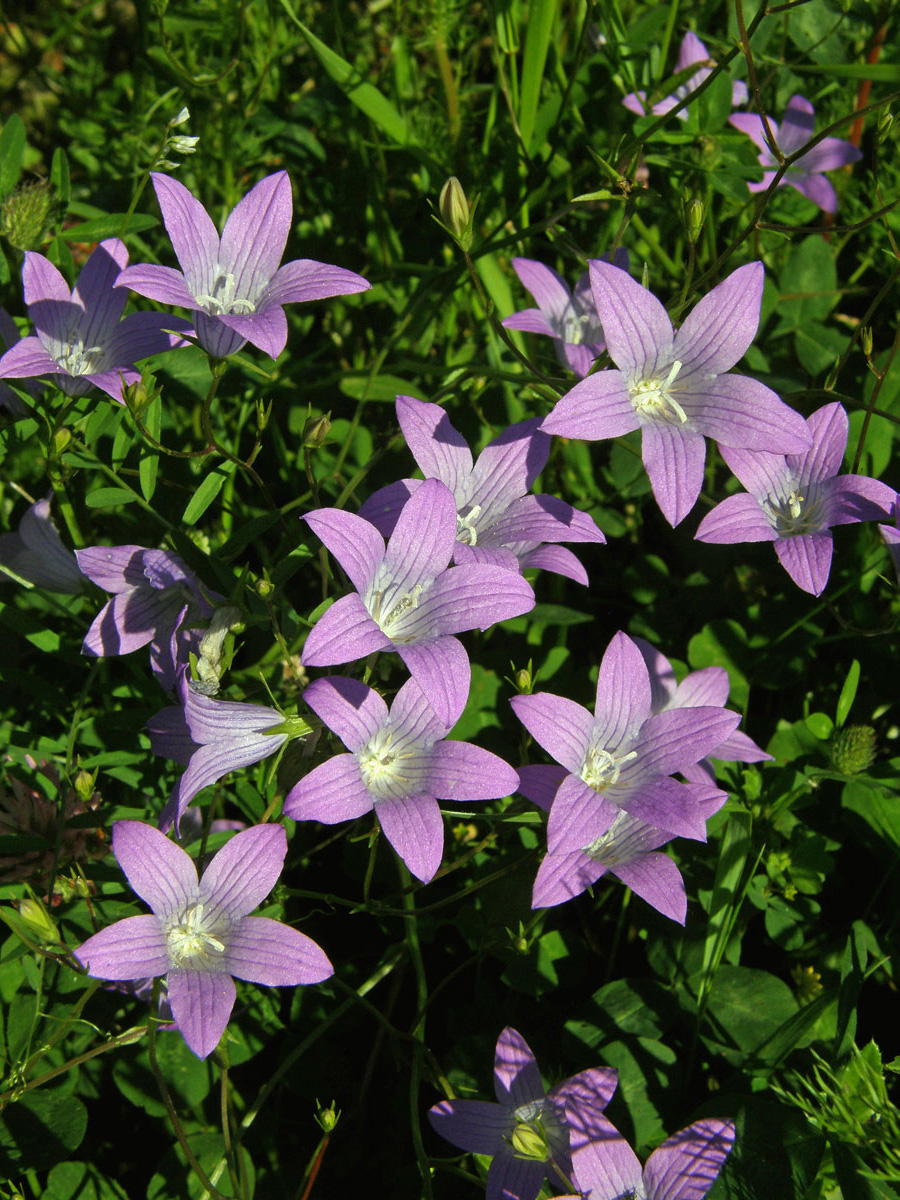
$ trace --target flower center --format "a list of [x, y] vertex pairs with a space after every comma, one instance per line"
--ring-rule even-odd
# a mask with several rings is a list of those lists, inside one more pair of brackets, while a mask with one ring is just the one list
[[256, 304], [248, 298], [236, 296], [236, 280], [233, 273], [224, 271], [217, 264], [215, 281], [210, 293], [195, 294], [195, 299], [211, 317], [226, 314], [250, 314], [256, 311]]
[[97, 370], [103, 351], [101, 346], [85, 347], [82, 338], [75, 338], [61, 348], [61, 352], [56, 357], [56, 361], [69, 375], [76, 376], [91, 374]]
[[417, 583], [408, 592], [400, 593], [390, 585], [374, 591], [366, 600], [367, 609], [384, 633], [395, 642], [406, 642], [412, 640], [411, 636], [404, 635], [402, 625], [404, 616], [418, 608], [420, 595], [425, 589], [425, 583]]
[[821, 504], [814, 493], [803, 494], [798, 487], [793, 487], [788, 493], [786, 497], [775, 494], [770, 495], [761, 505], [772, 526], [780, 537], [802, 536], [820, 529], [822, 525]]
[[588, 750], [581, 771], [581, 779], [597, 792], [601, 792], [618, 782], [623, 765], [637, 756], [637, 751], [632, 751], [624, 755], [616, 756], [604, 748], [592, 746]]
[[584, 848], [583, 853], [597, 862], [609, 867], [630, 861], [631, 856], [628, 852], [627, 845], [616, 845], [617, 841], [621, 840], [626, 827], [634, 823], [634, 819], [623, 811], [619, 813], [609, 830]]
[[599, 342], [602, 338], [600, 322], [596, 316], [588, 312], [580, 312], [573, 306], [562, 319], [560, 331], [563, 341], [569, 344], [576, 345]]
[[465, 515], [457, 513], [457, 541], [473, 547], [477, 545], [477, 531], [474, 525], [482, 511], [482, 506], [474, 504]]
[[638, 381], [628, 385], [632, 406], [637, 414], [658, 421], [670, 423], [676, 420], [683, 425], [689, 419], [683, 408], [671, 393], [670, 388], [683, 366], [682, 362], [675, 359], [664, 381], [657, 377]]
[[365, 786], [376, 799], [400, 798], [409, 794], [411, 788], [410, 779], [401, 772], [402, 759], [409, 758], [410, 754], [393, 745], [393, 731], [389, 728], [383, 728], [378, 731], [357, 756], [361, 774]]
[[216, 914], [218, 921], [207, 918], [204, 923], [204, 904], [199, 900], [188, 906], [176, 916], [165, 931], [167, 950], [171, 965], [176, 968], [209, 970], [217, 968], [221, 963], [225, 950], [225, 945], [220, 936], [225, 934], [220, 915]]
[[515, 1108], [513, 1115], [516, 1124], [506, 1138], [517, 1157], [540, 1162], [548, 1162], [565, 1151], [568, 1139], [566, 1130], [552, 1101], [545, 1097]]

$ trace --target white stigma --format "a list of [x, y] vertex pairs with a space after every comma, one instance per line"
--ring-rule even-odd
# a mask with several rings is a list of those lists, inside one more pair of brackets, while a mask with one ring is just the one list
[[85, 347], [82, 338], [77, 338], [63, 346], [56, 360], [57, 364], [65, 370], [69, 375], [78, 376], [94, 373], [97, 369], [103, 352], [100, 346]]
[[801, 536], [820, 529], [822, 524], [821, 504], [814, 493], [804, 494], [796, 487], [792, 487], [785, 496], [773, 494], [760, 504], [779, 537]]
[[214, 970], [225, 951], [225, 944], [218, 935], [225, 932], [220, 914], [215, 914], [218, 920], [210, 921], [208, 915], [204, 923], [204, 904], [197, 900], [177, 915], [165, 930], [167, 950], [171, 965], [178, 968]]
[[682, 407], [669, 390], [682, 368], [683, 363], [675, 359], [665, 379], [661, 381], [658, 377], [639, 381], [628, 385], [632, 406], [637, 413], [658, 420], [669, 422], [676, 418], [682, 424], [687, 422], [688, 416]]
[[223, 271], [217, 264], [215, 279], [210, 293], [195, 294], [195, 298], [210, 316], [215, 316], [234, 313], [240, 315], [253, 313], [257, 310], [255, 303], [247, 298], [236, 296], [236, 280], [233, 273]]
[[474, 504], [465, 516], [457, 513], [457, 541], [473, 547], [477, 545], [477, 531], [474, 524], [482, 511], [482, 506]]
[[363, 782], [368, 790], [378, 799], [400, 798], [409, 794], [410, 782], [408, 777], [402, 773], [402, 762], [411, 756], [409, 752], [404, 753], [401, 748], [393, 745], [393, 731], [387, 727], [380, 728], [357, 756]]
[[621, 756], [615, 756], [605, 749], [592, 746], [588, 749], [581, 771], [581, 779], [599, 793], [619, 781], [621, 770], [625, 763], [637, 757], [637, 751], [633, 751]]

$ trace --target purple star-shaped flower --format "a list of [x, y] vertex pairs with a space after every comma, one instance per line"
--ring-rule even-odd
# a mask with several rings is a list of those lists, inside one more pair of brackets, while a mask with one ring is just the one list
[[[594, 884], [608, 872], [612, 874], [659, 912], [683, 925], [686, 917], [687, 897], [681, 873], [672, 859], [658, 851], [672, 836], [622, 811], [616, 817], [608, 831], [580, 849], [549, 852], [541, 863], [533, 888], [532, 908], [556, 906], [575, 898]], [[538, 764], [519, 768], [520, 782], [518, 791], [549, 812], [560, 786], [568, 776], [564, 767]], [[727, 800], [727, 793], [704, 785], [692, 785], [690, 789], [705, 823]]]
[[836, 402], [819, 408], [806, 422], [813, 443], [809, 452], [787, 455], [723, 449], [723, 459], [748, 491], [728, 497], [703, 518], [695, 537], [702, 541], [727, 544], [756, 541], [771, 541], [784, 568], [799, 587], [817, 597], [824, 590], [829, 576], [833, 550], [832, 526], [890, 518], [898, 494], [886, 484], [861, 475], [839, 475], [850, 427], [844, 408]]
[[71, 293], [60, 271], [40, 253], [26, 251], [23, 267], [24, 298], [37, 334], [17, 341], [0, 359], [0, 377], [15, 379], [50, 375], [64, 392], [72, 396], [84, 395], [94, 385], [121, 404], [123, 400], [123, 384], [135, 384], [141, 377], [134, 362], [181, 343], [177, 335], [163, 332], [163, 327], [184, 332], [192, 327], [188, 321], [145, 311], [122, 318], [128, 295], [115, 286], [128, 261], [127, 248], [116, 238], [101, 241], [87, 260]]
[[[64, 545], [50, 516], [50, 499], [44, 499], [30, 506], [21, 519], [17, 532], [0, 535], [0, 567], [6, 567], [22, 578], [37, 586], [63, 594], [77, 594], [84, 590], [84, 578], [74, 554]], [[0, 571], [0, 579], [6, 578]]]
[[494, 623], [532, 610], [535, 600], [529, 583], [509, 570], [475, 562], [447, 569], [457, 544], [457, 514], [453, 493], [437, 479], [424, 481], [403, 507], [387, 546], [373, 525], [360, 517], [330, 507], [316, 510], [303, 518], [341, 565], [357, 591], [336, 601], [318, 621], [308, 636], [301, 659], [304, 666], [327, 666], [352, 661], [379, 650], [398, 653], [441, 721], [449, 728], [457, 721], [467, 700], [471, 675], [467, 652], [453, 634], [478, 627], [484, 630]]
[[[600, 320], [593, 303], [588, 272], [584, 272], [572, 291], [556, 271], [537, 261], [523, 258], [512, 258], [512, 265], [523, 286], [533, 295], [539, 307], [518, 312], [502, 320], [503, 327], [553, 337], [558, 359], [563, 366], [571, 370], [580, 378], [584, 378], [606, 347]], [[612, 260], [622, 268], [628, 270], [628, 252], [619, 249]]]
[[[582, 1200], [704, 1200], [711, 1189], [732, 1149], [735, 1136], [734, 1122], [710, 1117], [696, 1122], [668, 1139], [651, 1154], [643, 1168], [631, 1147], [609, 1120], [601, 1115], [596, 1136], [572, 1151], [573, 1173]], [[573, 1195], [558, 1200], [577, 1200]]]
[[251, 765], [275, 754], [288, 739], [309, 733], [311, 728], [298, 718], [290, 718], [270, 707], [248, 703], [213, 699], [197, 692], [188, 685], [183, 670], [178, 682], [182, 704], [168, 707], [151, 717], [147, 724], [153, 753], [188, 765], [160, 815], [159, 828], [165, 833], [174, 825], [178, 834], [180, 819], [193, 798], [202, 790], [232, 771]]
[[[698, 88], [710, 74], [715, 65], [704, 43], [692, 32], [687, 32], [681, 43], [674, 73], [679, 74], [698, 63], [697, 70], [671, 94], [651, 106], [648, 112], [658, 116], [668, 112]], [[631, 111], [641, 116], [647, 115], [646, 92], [628, 93], [622, 100], [623, 105]], [[747, 85], [741, 81], [734, 81], [732, 87], [732, 107], [739, 107], [748, 101]], [[676, 115], [682, 120], [687, 120], [687, 109], [682, 107]]]
[[572, 700], [546, 693], [515, 696], [510, 703], [530, 734], [567, 772], [552, 803], [548, 825], [548, 845], [550, 852], [581, 851], [609, 831], [621, 810], [670, 835], [705, 840], [705, 820], [694, 788], [669, 777], [705, 756], [738, 726], [739, 714], [713, 707], [675, 709], [653, 715], [649, 673], [637, 645], [621, 631], [612, 640], [600, 664], [594, 716]]
[[236, 994], [234, 978], [271, 986], [290, 986], [322, 982], [334, 973], [330, 962], [316, 942], [281, 921], [247, 915], [263, 901], [279, 878], [288, 846], [284, 829], [276, 825], [259, 825], [238, 833], [215, 855], [198, 881], [197, 869], [187, 853], [150, 825], [128, 819], [114, 823], [112, 849], [132, 888], [152, 908], [152, 914], [122, 919], [89, 938], [75, 952], [93, 978], [126, 981], [165, 975], [171, 1013], [189, 1048], [204, 1059], [217, 1047], [230, 1017]]
[[[826, 212], [833, 213], [837, 211], [837, 196], [832, 183], [821, 173], [851, 164], [862, 157], [860, 150], [849, 141], [827, 136], [795, 161], [780, 180], [778, 186], [790, 185]], [[795, 95], [788, 103], [781, 126], [769, 119], [769, 128], [783, 155], [790, 158], [814, 135], [815, 120], [813, 105], [800, 95]], [[764, 125], [760, 116], [754, 113], [740, 113], [729, 116], [729, 123], [749, 137], [761, 151], [758, 160], [764, 171], [762, 181], [747, 184], [751, 192], [767, 191], [780, 165], [766, 141]]]
[[438, 719], [416, 681], [411, 678], [398, 692], [389, 711], [381, 695], [363, 684], [346, 677], [316, 679], [304, 692], [304, 700], [330, 729], [337, 733], [350, 753], [339, 755], [320, 765], [291, 789], [284, 803], [284, 815], [299, 820], [316, 820], [328, 824], [356, 818], [374, 809], [382, 830], [414, 876], [424, 882], [430, 881], [440, 865], [443, 852], [443, 825], [437, 799], [473, 802], [509, 796], [518, 786], [518, 773], [494, 754], [463, 742], [444, 740], [451, 727]]
[[[587, 574], [576, 556], [561, 546], [544, 544], [565, 541], [605, 543], [605, 538], [591, 517], [552, 495], [526, 495], [546, 463], [552, 440], [539, 430], [540, 418], [513, 424], [485, 448], [475, 463], [468, 446], [440, 406], [398, 395], [396, 404], [400, 426], [416, 461], [426, 478], [438, 479], [454, 493], [457, 531], [453, 556], [456, 563], [480, 563], [517, 571], [529, 567], [549, 569], [587, 585]], [[392, 535], [404, 503], [421, 487], [421, 481], [406, 479], [375, 492], [361, 507], [358, 514], [372, 523], [384, 537]]]
[[809, 449], [809, 436], [803, 418], [781, 401], [773, 391], [753, 378], [727, 373], [743, 357], [758, 328], [764, 269], [759, 262], [738, 268], [699, 302], [676, 333], [662, 304], [625, 272], [602, 262], [590, 263], [593, 296], [603, 324], [610, 355], [619, 369], [596, 372], [565, 394], [542, 424], [544, 432], [588, 440], [616, 437], [641, 428], [642, 455], [655, 498], [669, 523], [676, 526], [692, 509], [703, 485], [706, 436], [727, 447], [795, 453]]
[[183, 627], [209, 618], [213, 612], [212, 600], [222, 600], [216, 593], [205, 592], [198, 578], [177, 555], [161, 550], [126, 545], [115, 547], [89, 547], [75, 552], [81, 573], [105, 591], [114, 593], [113, 598], [99, 611], [84, 640], [81, 653], [98, 658], [131, 653], [149, 644], [152, 669], [166, 692], [174, 686], [178, 667], [187, 660], [190, 649], [195, 649], [200, 639], [184, 633]]
[[431, 1108], [427, 1116], [434, 1130], [454, 1145], [469, 1152], [493, 1156], [487, 1178], [486, 1200], [535, 1200], [546, 1177], [558, 1185], [561, 1179], [571, 1180], [572, 1157], [603, 1125], [602, 1113], [616, 1089], [617, 1073], [611, 1068], [591, 1068], [556, 1085], [546, 1093], [533, 1053], [517, 1030], [507, 1026], [502, 1032], [495, 1047], [494, 1086], [497, 1103], [468, 1100], [446, 1100]]
[[229, 214], [220, 238], [207, 210], [180, 182], [160, 173], [151, 175], [167, 232], [182, 270], [140, 263], [124, 271], [117, 284], [158, 301], [195, 311], [197, 340], [213, 357], [228, 357], [249, 341], [275, 360], [287, 341], [287, 324], [282, 305], [365, 291], [371, 286], [364, 278], [349, 270], [311, 260], [294, 260], [279, 267], [292, 223], [292, 191], [287, 173], [281, 170], [261, 180]]
[[[722, 667], [708, 667], [689, 673], [679, 685], [671, 663], [663, 654], [641, 638], [635, 638], [635, 642], [642, 654], [650, 675], [653, 713], [681, 707], [714, 706], [723, 707], [727, 702], [730, 686], [727, 672]], [[771, 761], [772, 757], [738, 728], [708, 755], [717, 760], [747, 762]], [[715, 785], [715, 770], [707, 760], [703, 759], [699, 763], [685, 767], [681, 773], [692, 783]]]

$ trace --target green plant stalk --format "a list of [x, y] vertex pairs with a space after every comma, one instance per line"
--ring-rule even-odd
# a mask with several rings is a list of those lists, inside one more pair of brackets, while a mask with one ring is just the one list
[[404, 862], [397, 860], [403, 889], [402, 900], [405, 915], [405, 940], [416, 977], [417, 1011], [410, 1032], [416, 1043], [414, 1050], [409, 1087], [411, 1129], [414, 1149], [422, 1178], [424, 1200], [432, 1200], [431, 1171], [422, 1138], [420, 1115], [421, 1104], [419, 1096], [424, 1048], [425, 1015], [428, 1002], [428, 987], [418, 934], [415, 906], [415, 893], [412, 889], [412, 878]]

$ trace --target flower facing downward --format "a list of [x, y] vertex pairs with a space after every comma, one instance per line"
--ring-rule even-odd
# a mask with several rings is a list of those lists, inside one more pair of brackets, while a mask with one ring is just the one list
[[858, 475], [839, 475], [849, 431], [848, 417], [837, 401], [819, 409], [806, 421], [813, 445], [806, 453], [783, 455], [756, 451], [723, 449], [723, 459], [748, 491], [728, 497], [704, 517], [695, 536], [702, 541], [728, 544], [770, 540], [782, 565], [800, 588], [818, 597], [829, 579], [833, 548], [832, 526], [891, 517], [896, 499], [894, 490], [882, 482]]
[[582, 381], [561, 398], [541, 427], [547, 433], [593, 441], [642, 430], [642, 455], [655, 498], [669, 523], [676, 526], [693, 508], [703, 483], [706, 436], [727, 447], [795, 453], [809, 449], [810, 439], [804, 420], [759, 381], [728, 372], [748, 350], [758, 327], [764, 270], [760, 262], [738, 268], [696, 305], [676, 333], [663, 305], [625, 272], [604, 262], [590, 263], [593, 296], [606, 336], [609, 353], [619, 369], [600, 371]]
[[37, 334], [14, 343], [0, 359], [0, 377], [15, 379], [50, 375], [64, 392], [72, 396], [84, 395], [94, 385], [118, 402], [123, 403], [123, 384], [134, 384], [141, 378], [134, 362], [180, 343], [178, 336], [162, 330], [190, 330], [190, 322], [149, 312], [135, 313], [121, 320], [128, 295], [115, 289], [129, 258], [126, 246], [117, 238], [102, 241], [90, 255], [72, 292], [56, 267], [40, 253], [26, 252], [22, 272], [26, 305]]
[[[697, 69], [682, 84], [678, 85], [672, 94], [652, 105], [648, 111], [655, 115], [660, 116], [668, 112], [698, 89], [710, 74], [715, 64], [712, 60], [704, 43], [693, 32], [688, 32], [682, 41], [675, 67], [675, 74], [680, 74], [696, 64]], [[641, 116], [647, 114], [646, 92], [628, 93], [621, 101], [627, 109]], [[741, 81], [735, 81], [732, 86], [732, 106], [737, 107], [747, 102], [748, 92], [746, 85]], [[682, 120], [686, 120], [688, 115], [685, 106], [676, 115]]]
[[236, 995], [234, 978], [266, 985], [289, 986], [322, 982], [334, 972], [323, 950], [306, 935], [279, 921], [249, 915], [270, 892], [280, 875], [288, 844], [283, 827], [263, 824], [238, 833], [214, 856], [199, 881], [194, 863], [185, 851], [149, 825], [129, 820], [113, 824], [113, 851], [133, 890], [151, 907], [151, 914], [123, 919], [93, 935], [75, 952], [93, 978], [126, 981], [165, 975], [171, 1012], [189, 1048], [202, 1059], [216, 1048], [230, 1016]]
[[[75, 595], [84, 590], [85, 583], [75, 555], [65, 547], [50, 516], [50, 500], [46, 499], [33, 504], [22, 517], [17, 532], [0, 536], [0, 568], [6, 567], [20, 577], [35, 585], [55, 592]], [[0, 571], [0, 581], [5, 577]]]
[[180, 182], [160, 173], [151, 174], [165, 225], [182, 270], [142, 263], [125, 270], [116, 284], [161, 302], [194, 310], [198, 342], [214, 357], [227, 357], [249, 341], [275, 360], [284, 348], [288, 336], [283, 304], [301, 302], [365, 291], [371, 284], [354, 272], [312, 260], [294, 260], [279, 267], [292, 223], [292, 192], [287, 172], [281, 171], [262, 179], [239, 203], [227, 218], [220, 238], [206, 209]]
[[373, 809], [388, 840], [416, 877], [428, 883], [440, 865], [443, 848], [443, 826], [437, 798], [473, 802], [509, 796], [518, 786], [518, 774], [498, 757], [485, 750], [462, 742], [444, 740], [451, 727], [438, 719], [415, 680], [409, 680], [398, 692], [389, 711], [380, 695], [362, 683], [342, 677], [316, 679], [304, 692], [304, 699], [327, 726], [339, 736], [350, 753], [336, 756], [303, 777], [287, 796], [283, 814], [298, 820], [315, 819], [327, 824], [355, 818]]
[[615, 1070], [607, 1068], [588, 1069], [556, 1085], [546, 1093], [534, 1056], [519, 1032], [507, 1026], [498, 1039], [495, 1056], [494, 1086], [497, 1103], [468, 1100], [445, 1100], [429, 1110], [429, 1121], [436, 1132], [462, 1150], [493, 1156], [487, 1179], [487, 1200], [535, 1200], [546, 1177], [557, 1184], [571, 1179], [572, 1155], [602, 1128], [602, 1113], [615, 1091], [617, 1076]]
[[[554, 496], [527, 494], [546, 463], [551, 445], [549, 436], [539, 430], [539, 418], [513, 424], [487, 446], [474, 463], [470, 449], [441, 406], [398, 395], [396, 405], [400, 426], [416, 461], [426, 478], [440, 479], [453, 494], [456, 505], [457, 534], [453, 555], [455, 563], [480, 563], [518, 571], [527, 567], [545, 568], [587, 585], [587, 574], [574, 553], [554, 543], [563, 541], [604, 543], [605, 538], [591, 517]], [[422, 485], [420, 480], [406, 479], [373, 493], [358, 512], [385, 536], [392, 534], [404, 504]]]
[[[851, 164], [862, 157], [860, 150], [848, 141], [832, 137], [822, 139], [807, 152], [795, 160], [780, 180], [778, 186], [790, 185], [826, 212], [833, 213], [837, 211], [837, 193], [823, 172]], [[784, 157], [793, 156], [814, 134], [815, 120], [813, 105], [800, 95], [795, 95], [789, 102], [780, 126], [770, 119], [767, 124]], [[748, 183], [750, 192], [760, 192], [768, 189], [780, 165], [766, 141], [765, 130], [761, 117], [754, 113], [737, 113], [729, 117], [729, 123], [749, 137], [761, 151], [758, 160], [764, 171], [762, 182]]]

